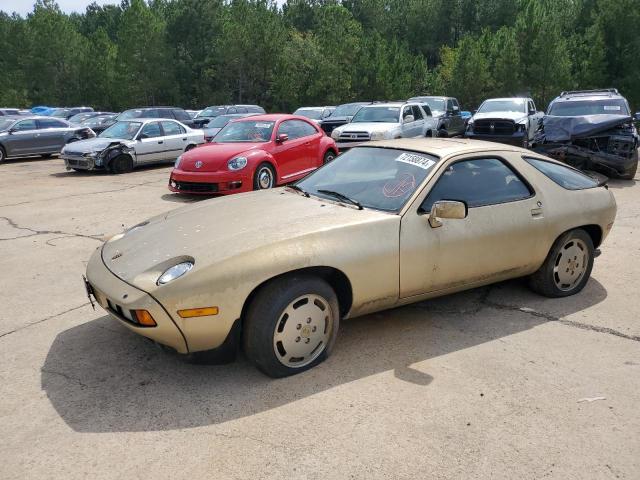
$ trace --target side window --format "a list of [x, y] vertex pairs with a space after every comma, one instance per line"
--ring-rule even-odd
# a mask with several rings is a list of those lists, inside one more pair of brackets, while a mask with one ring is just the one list
[[[167, 109], [161, 108], [162, 109], [157, 109], [157, 113], [156, 118], [174, 118], [174, 115], [171, 109]], [[152, 118], [154, 117], [150, 117], [148, 118]]]
[[554, 182], [564, 188], [570, 190], [577, 190], [591, 188], [598, 186], [598, 182], [594, 179], [578, 171], [566, 166], [530, 157], [523, 157], [526, 161]]
[[453, 112], [453, 103], [451, 99], [448, 99], [446, 103], [446, 108], [447, 112]]
[[163, 136], [161, 131], [159, 122], [152, 122], [145, 125], [142, 130], [140, 134], [140, 138], [153, 138]]
[[[183, 121], [187, 121], [191, 120], [191, 118], [187, 112], [183, 110], [179, 109], [174, 109], [173, 111], [174, 117], [178, 120]], [[164, 122], [163, 125], [164, 127]]]
[[316, 129], [308, 123], [303, 121], [297, 120], [293, 120], [292, 123], [294, 123], [300, 137], [304, 137], [313, 135], [318, 133]]
[[422, 108], [426, 114], [428, 116], [432, 116], [432, 113], [430, 108], [429, 105], [425, 104], [421, 104]]
[[38, 129], [57, 128], [66, 128], [69, 126], [68, 125], [61, 121], [49, 118], [45, 118], [41, 119], [37, 119]]
[[147, 110], [143, 110], [139, 116], [138, 118], [157, 118], [161, 116], [160, 112], [158, 110], [154, 109], [149, 109]]
[[16, 130], [21, 131], [30, 130], [34, 130], [37, 128], [35, 119], [27, 119], [29, 120], [25, 120], [21, 121], [14, 125], [13, 129]]
[[421, 110], [419, 106], [413, 104], [412, 109], [415, 120], [420, 120], [424, 118], [424, 117]]
[[236, 107], [230, 107], [227, 111], [226, 113], [229, 114], [234, 114], [238, 113], [238, 111]]
[[178, 124], [174, 122], [168, 121], [161, 122], [164, 133], [167, 136], [174, 135], [178, 135], [182, 134], [186, 132], [183, 127]]
[[248, 111], [246, 107], [237, 107], [237, 112], [240, 113], [248, 113]]
[[454, 107], [458, 107], [458, 111], [459, 109], [459, 104], [457, 100], [458, 99], [451, 99], [452, 102]]
[[515, 201], [530, 197], [532, 193], [529, 188], [512, 169], [500, 160], [490, 158], [488, 159], [477, 159], [457, 162], [449, 166], [442, 174], [421, 206], [421, 210], [429, 212], [434, 202], [442, 200], [456, 200], [465, 202], [469, 208]]
[[408, 115], [413, 115], [411, 106], [407, 106], [403, 108], [402, 117], [404, 121]]

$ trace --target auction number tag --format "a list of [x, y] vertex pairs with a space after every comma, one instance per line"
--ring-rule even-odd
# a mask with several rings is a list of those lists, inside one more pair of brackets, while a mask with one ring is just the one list
[[410, 164], [415, 165], [426, 170], [431, 168], [435, 163], [434, 161], [428, 158], [419, 155], [408, 153], [404, 153], [395, 159], [397, 161]]

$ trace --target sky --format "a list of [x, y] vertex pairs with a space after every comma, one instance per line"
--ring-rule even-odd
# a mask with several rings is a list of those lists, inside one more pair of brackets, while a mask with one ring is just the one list
[[[0, 0], [0, 10], [10, 13], [15, 12], [23, 16], [33, 11], [33, 6], [36, 0]], [[95, 1], [93, 0], [56, 0], [62, 10], [68, 13], [73, 12], [84, 12], [87, 6]], [[100, 5], [119, 3], [119, 0], [95, 0]]]

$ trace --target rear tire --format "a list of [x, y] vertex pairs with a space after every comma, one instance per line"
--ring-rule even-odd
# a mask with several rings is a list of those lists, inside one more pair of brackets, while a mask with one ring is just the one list
[[254, 190], [259, 190], [268, 189], [272, 188], [276, 186], [276, 174], [272, 166], [266, 162], [262, 162], [256, 169], [254, 174], [253, 187]]
[[325, 154], [323, 158], [323, 165], [329, 163], [335, 159], [336, 157], [336, 155], [334, 151], [330, 150], [328, 150]]
[[276, 378], [288, 376], [305, 371], [319, 364], [329, 356], [334, 346], [338, 331], [340, 314], [338, 302], [334, 291], [325, 281], [317, 277], [303, 274], [292, 274], [273, 280], [262, 287], [249, 306], [243, 328], [243, 348], [248, 358], [266, 375]]
[[553, 298], [565, 297], [576, 294], [582, 290], [588, 281], [592, 270], [594, 259], [594, 244], [588, 233], [581, 229], [575, 229], [561, 235], [554, 243], [545, 261], [538, 271], [530, 277], [530, 288], [541, 295]]
[[128, 173], [133, 170], [133, 159], [128, 155], [119, 155], [113, 159], [109, 165], [109, 169], [112, 174], [117, 174]]

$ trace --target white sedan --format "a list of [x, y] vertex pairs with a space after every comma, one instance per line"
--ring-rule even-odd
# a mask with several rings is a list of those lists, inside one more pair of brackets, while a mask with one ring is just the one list
[[69, 144], [63, 148], [61, 155], [68, 170], [88, 170], [105, 169], [113, 173], [126, 173], [138, 166], [162, 163], [173, 163], [179, 155], [205, 142], [203, 131], [192, 129], [176, 120], [164, 119], [137, 119], [117, 122], [101, 133], [98, 137]]

